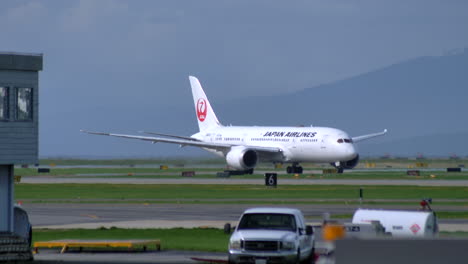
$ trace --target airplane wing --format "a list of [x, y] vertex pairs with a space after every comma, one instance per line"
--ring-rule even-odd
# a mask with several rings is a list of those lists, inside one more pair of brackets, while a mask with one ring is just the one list
[[[218, 150], [221, 151], [226, 152], [230, 150], [230, 148], [238, 145], [230, 144], [225, 144], [221, 143], [209, 142], [198, 141], [196, 139], [185, 137], [166, 135], [174, 138], [152, 137], [144, 136], [140, 136], [121, 134], [106, 133], [100, 132], [93, 132], [84, 130], [80, 130], [81, 132], [90, 134], [99, 135], [118, 137], [122, 138], [135, 139], [146, 141], [154, 143], [160, 142], [178, 144], [184, 146], [190, 146], [199, 147]], [[245, 146], [248, 148], [259, 152], [272, 153], [278, 153], [283, 151], [279, 148], [273, 147], [247, 146]], [[153, 134], [163, 135], [164, 134], [154, 133]]]
[[384, 131], [377, 133], [376, 133], [365, 135], [354, 137], [352, 138], [353, 142], [357, 142], [369, 139], [375, 137], [385, 135], [387, 133], [387, 129], [384, 130]]
[[141, 131], [141, 133], [154, 135], [168, 137], [180, 139], [183, 139], [191, 141], [197, 141], [201, 142], [200, 140], [195, 138], [189, 137], [180, 136], [167, 134], [151, 132]]

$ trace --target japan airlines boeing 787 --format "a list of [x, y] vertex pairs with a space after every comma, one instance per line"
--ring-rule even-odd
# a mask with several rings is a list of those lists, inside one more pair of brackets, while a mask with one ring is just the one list
[[90, 134], [103, 135], [148, 141], [155, 143], [160, 142], [178, 144], [182, 146], [192, 146], [199, 147], [226, 158], [227, 164], [234, 169], [252, 172], [259, 161], [278, 163], [292, 163], [287, 168], [287, 173], [302, 173], [302, 168], [298, 163], [305, 162], [328, 163], [341, 170], [354, 168], [360, 159], [353, 143], [374, 137], [384, 135], [387, 131], [355, 137], [351, 138], [347, 133], [339, 129], [323, 127], [298, 127], [234, 126], [223, 126], [218, 120], [203, 90], [199, 81], [196, 77], [190, 76], [189, 80], [191, 85], [196, 115], [199, 127], [199, 132], [189, 137], [155, 133], [147, 133], [155, 136], [142, 136], [82, 131]]

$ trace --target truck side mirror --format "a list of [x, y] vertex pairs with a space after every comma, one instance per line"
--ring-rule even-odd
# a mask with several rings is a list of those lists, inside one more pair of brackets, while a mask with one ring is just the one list
[[306, 235], [312, 235], [314, 233], [313, 228], [312, 226], [308, 225], [306, 227]]

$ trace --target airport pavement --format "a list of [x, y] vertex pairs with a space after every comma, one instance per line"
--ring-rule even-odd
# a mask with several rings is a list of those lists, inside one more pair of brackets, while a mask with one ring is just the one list
[[80, 253], [71, 251], [60, 255], [60, 249], [46, 250], [40, 250], [39, 253], [34, 255], [34, 263], [41, 264], [80, 264], [84, 263], [89, 264], [106, 264], [110, 263], [133, 264], [145, 264], [149, 263], [156, 264], [173, 264], [178, 263], [182, 264], [189, 263], [202, 263], [191, 259], [192, 258], [197, 258], [217, 260], [227, 260], [227, 253], [214, 253], [185, 251], [159, 251], [137, 252], [103, 252], [82, 252]]
[[[22, 206], [27, 210], [34, 228], [60, 229], [65, 228], [80, 228], [93, 229], [101, 227], [138, 228], [163, 228], [184, 227], [188, 228], [199, 227], [210, 227], [221, 228], [228, 222], [235, 225], [241, 213], [247, 208], [261, 206], [282, 206], [280, 205], [248, 204], [114, 204], [60, 203], [27, 203]], [[310, 223], [319, 225], [324, 212], [330, 213], [333, 220], [333, 215], [352, 214], [359, 207], [355, 205], [305, 204], [284, 206], [300, 208]], [[440, 231], [468, 231], [468, 221], [463, 219], [457, 220], [445, 220], [440, 223]], [[417, 209], [417, 205], [377, 205], [375, 206], [366, 206], [366, 208], [397, 209], [413, 210]], [[459, 210], [459, 207], [446, 206], [443, 210]], [[340, 219], [344, 221], [349, 221], [352, 219]]]
[[[56, 229], [86, 229], [109, 228], [114, 227], [126, 229], [135, 229], [178, 228], [217, 228], [221, 229], [226, 223], [230, 223], [232, 227], [237, 225], [237, 221], [198, 221], [154, 220], [142, 220], [140, 221], [127, 221], [105, 222], [84, 223], [76, 224], [52, 225], [38, 226], [34, 226], [34, 228]], [[439, 230], [442, 232], [468, 232], [468, 224], [458, 223], [439, 223]], [[309, 222], [306, 224], [313, 225], [320, 225], [321, 221]], [[346, 221], [344, 222], [352, 222], [348, 219]]]
[[[295, 207], [302, 210], [307, 219], [313, 219], [320, 220], [325, 212], [330, 213], [332, 218], [333, 215], [352, 214], [359, 206], [355, 205], [337, 204], [292, 204], [282, 205], [272, 200], [271, 205], [259, 204], [162, 204], [157, 203], [153, 204], [141, 203], [134, 204], [116, 203], [104, 203], [100, 204], [92, 203], [23, 203], [23, 208], [27, 210], [31, 221], [34, 226], [74, 224], [104, 222], [149, 221], [237, 221], [243, 211], [248, 208], [261, 206], [262, 207], [274, 206], [279, 207]], [[419, 205], [395, 205], [367, 206], [367, 208], [404, 209], [409, 210], [418, 209]]]
[[[29, 213], [33, 228], [47, 228], [51, 229], [58, 228], [89, 228], [94, 229], [102, 227], [139, 228], [208, 227], [222, 228], [226, 222], [236, 225], [239, 216], [247, 207], [265, 206], [269, 205], [243, 204], [130, 204], [58, 203], [26, 203], [22, 205]], [[97, 264], [118, 263], [122, 264], [173, 263], [201, 263], [190, 259], [194, 257], [208, 259], [226, 260], [226, 253], [186, 252], [187, 251], [135, 252], [85, 252], [81, 253], [73, 252], [60, 254], [58, 249], [53, 250], [40, 250], [39, 254], [35, 255], [35, 263], [70, 264]], [[336, 214], [346, 214], [354, 212], [356, 205], [336, 204], [331, 205], [313, 204], [299, 204], [297, 205], [285, 205], [297, 207], [303, 211], [311, 224], [320, 224], [320, 218], [324, 212], [330, 212], [332, 217]], [[468, 231], [468, 222], [462, 221], [442, 223], [440, 227], [440, 231]], [[390, 205], [378, 206], [379, 208], [394, 209], [416, 209], [418, 205]], [[333, 256], [322, 256], [318, 264], [335, 263]], [[447, 205], [447, 210], [456, 209]], [[351, 219], [340, 219], [345, 222]]]
[[[90, 184], [105, 184], [109, 183], [116, 184], [183, 184], [238, 185], [265, 185], [264, 178], [254, 179], [242, 179], [233, 177], [229, 178], [202, 179], [198, 178], [185, 178], [181, 179], [159, 178], [108, 178], [69, 176], [71, 177], [55, 176], [23, 176], [20, 183], [41, 184], [63, 184], [67, 183]], [[468, 180], [441, 180], [437, 179], [423, 180], [377, 180], [373, 179], [369, 180], [349, 179], [285, 179], [278, 178], [278, 185], [361, 185], [359, 186], [371, 185], [424, 186], [468, 186]]]
[[[89, 228], [93, 229], [101, 227], [139, 228], [208, 227], [222, 228], [225, 223], [229, 222], [235, 225], [241, 213], [248, 207], [269, 206], [264, 204], [153, 204], [133, 203], [129, 204], [113, 203], [88, 203], [81, 201], [62, 203], [30, 203], [24, 201], [23, 207], [27, 210], [34, 228]], [[226, 253], [183, 252], [179, 251], [144, 252], [133, 253], [123, 252], [114, 253], [107, 252], [98, 254], [94, 252], [58, 254], [58, 250], [42, 250], [39, 254], [35, 255], [35, 263], [61, 263], [65, 264], [92, 263], [198, 263], [189, 258], [194, 257], [213, 259], [226, 259]], [[132, 178], [94, 178], [86, 176], [70, 177], [34, 176], [21, 178], [23, 183], [90, 183], [137, 184], [253, 184], [264, 185], [263, 179], [241, 179], [233, 177], [226, 179], [154, 179]], [[448, 180], [351, 180], [303, 179], [280, 179], [278, 184], [291, 185], [402, 185], [425, 186], [468, 186], [468, 181]], [[352, 214], [358, 206], [343, 204], [289, 204], [285, 207], [296, 207], [302, 210], [311, 224], [319, 224], [323, 213], [327, 212], [331, 213], [332, 219], [334, 214]], [[440, 231], [468, 231], [468, 221], [464, 220], [443, 221], [440, 225]], [[372, 208], [399, 209], [418, 210], [418, 204], [413, 205], [388, 205], [366, 206]], [[461, 209], [444, 205], [443, 209], [437, 208], [433, 209], [447, 211]], [[277, 201], [272, 201], [272, 205], [281, 206]], [[351, 219], [341, 219], [346, 222]]]

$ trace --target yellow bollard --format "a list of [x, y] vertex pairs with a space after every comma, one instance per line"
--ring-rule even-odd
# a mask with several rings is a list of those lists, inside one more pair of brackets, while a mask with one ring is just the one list
[[332, 241], [343, 238], [345, 235], [345, 229], [343, 225], [335, 224], [325, 224], [323, 228], [323, 239], [327, 241]]

